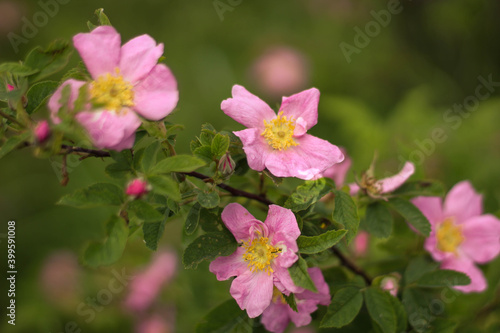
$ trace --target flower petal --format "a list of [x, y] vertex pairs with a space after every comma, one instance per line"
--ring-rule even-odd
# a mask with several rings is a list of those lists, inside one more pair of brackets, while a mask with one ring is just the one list
[[305, 299], [316, 300], [318, 304], [325, 305], [329, 305], [331, 300], [330, 296], [330, 292], [328, 284], [326, 283], [323, 275], [321, 271], [318, 267], [308, 268], [308, 272], [318, 291], [317, 293], [307, 290], [305, 290], [301, 293], [296, 294], [297, 299]]
[[226, 280], [233, 276], [238, 276], [242, 274], [248, 270], [247, 263], [243, 259], [243, 254], [245, 253], [245, 249], [239, 246], [236, 251], [232, 254], [228, 256], [220, 256], [211, 262], [209, 268], [210, 272], [216, 274], [217, 280], [220, 281]]
[[288, 310], [289, 306], [278, 301], [279, 302], [272, 302], [264, 311], [262, 315], [261, 321], [264, 326], [266, 330], [275, 333], [280, 333], [284, 332], [288, 325], [290, 321]]
[[324, 171], [323, 177], [327, 177], [333, 179], [337, 188], [342, 188], [348, 171], [350, 169], [352, 162], [351, 158], [346, 154], [346, 150], [342, 147], [339, 147], [344, 156], [344, 160], [340, 163], [336, 164]]
[[74, 36], [73, 41], [75, 47], [78, 51], [89, 72], [94, 79], [104, 73], [114, 73], [114, 69], [118, 67], [120, 56], [120, 52], [121, 38], [117, 31], [111, 26], [99, 26], [89, 33], [81, 33]]
[[410, 162], [406, 162], [401, 171], [395, 175], [391, 177], [385, 178], [378, 181], [382, 189], [381, 193], [386, 193], [391, 192], [398, 188], [415, 172], [414, 164]]
[[168, 67], [162, 64], [160, 64], [155, 66], [147, 76], [134, 88], [134, 109], [142, 116], [147, 119], [156, 121], [162, 119], [173, 111], [177, 104], [179, 98], [179, 94], [177, 88], [177, 81]]
[[344, 156], [338, 147], [325, 140], [320, 139], [308, 134], [294, 139], [299, 145], [281, 151], [277, 150], [272, 151], [268, 156], [265, 162], [266, 166], [272, 174], [278, 177], [296, 177], [300, 179], [309, 180], [314, 178], [336, 163], [343, 161]]
[[420, 196], [414, 198], [410, 200], [423, 214], [429, 221], [431, 225], [435, 225], [444, 221], [445, 217], [443, 214], [442, 205], [442, 199], [439, 197], [430, 197]]
[[161, 43], [157, 45], [155, 40], [148, 35], [142, 35], [132, 39], [122, 46], [119, 64], [120, 71], [124, 78], [133, 84], [142, 79], [154, 68], [163, 53], [163, 44]]
[[[445, 252], [441, 251], [438, 247], [438, 243], [436, 233], [435, 231], [438, 225], [436, 224], [437, 225], [432, 225], [432, 230], [429, 236], [425, 240], [424, 244], [424, 248], [430, 253], [434, 260], [439, 262], [440, 261], [451, 259], [456, 257], [454, 253], [450, 252]], [[408, 224], [411, 228], [413, 228], [412, 226]], [[417, 232], [414, 228], [413, 231]]]
[[464, 286], [455, 286], [454, 288], [461, 291], [465, 293], [474, 292], [481, 292], [487, 289], [487, 282], [481, 270], [470, 260], [466, 258], [455, 258], [442, 262], [441, 267], [443, 269], [448, 269], [457, 271], [462, 272], [469, 276], [471, 280], [471, 284]]
[[250, 318], [254, 318], [260, 315], [271, 303], [273, 291], [273, 286], [272, 277], [265, 272], [255, 273], [248, 271], [234, 279], [231, 285], [230, 293], [236, 301], [242, 310], [247, 310], [247, 313]]
[[489, 214], [471, 218], [462, 224], [462, 231], [465, 239], [460, 247], [465, 254], [474, 261], [480, 263], [485, 263], [492, 260], [494, 258], [500, 253], [500, 220], [494, 216]]
[[48, 102], [48, 107], [51, 112], [51, 120], [56, 124], [60, 123], [61, 121], [57, 115], [58, 115], [59, 110], [62, 106], [60, 102], [62, 96], [62, 92], [65, 86], [70, 86], [70, 93], [67, 107], [72, 110], [74, 107], [74, 103], [77, 98], [79, 94], [79, 90], [85, 83], [85, 82], [72, 79], [69, 79], [62, 84], [54, 93], [50, 98]]
[[[291, 116], [296, 120], [301, 127], [307, 130], [317, 124], [318, 114], [318, 106], [320, 94], [319, 90], [315, 88], [306, 90], [288, 97], [283, 97], [280, 112], [283, 111], [283, 115], [288, 117]], [[302, 135], [303, 130], [296, 134]]]
[[117, 145], [111, 146], [107, 148], [113, 150], [117, 151], [121, 151], [125, 149], [131, 149], [133, 146], [135, 142], [135, 131], [134, 133], [120, 141]]
[[295, 240], [300, 236], [300, 232], [296, 218], [293, 212], [289, 209], [287, 209], [277, 205], [270, 205], [269, 208], [267, 217], [264, 223], [266, 224], [269, 230], [270, 234], [281, 232], [285, 234]]
[[450, 190], [445, 199], [444, 204], [444, 212], [446, 216], [455, 217], [457, 223], [460, 224], [464, 222], [471, 217], [478, 216], [482, 214], [482, 196], [476, 192], [469, 181], [463, 181], [458, 183]]
[[251, 128], [240, 131], [232, 132], [239, 137], [243, 144], [243, 148], [245, 152], [248, 164], [251, 169], [258, 171], [263, 171], [265, 168], [265, 162], [272, 150], [269, 146], [265, 141], [261, 134], [262, 130], [257, 128]]
[[141, 124], [141, 122], [132, 110], [124, 110], [124, 113], [118, 114], [109, 111], [91, 112], [81, 112], [76, 115], [76, 118], [87, 131], [94, 145], [98, 148], [105, 148], [114, 149], [114, 147], [123, 147], [123, 145], [119, 146], [122, 142], [128, 140], [127, 143], [130, 144], [130, 138]]
[[232, 89], [232, 96], [234, 97], [224, 100], [221, 104], [221, 108], [225, 114], [229, 116], [236, 121], [245, 126], [251, 128], [257, 128], [264, 129], [264, 120], [270, 121], [276, 117], [275, 113], [266, 103], [256, 96], [247, 91], [245, 88], [239, 85], [234, 85]]
[[288, 296], [290, 292], [295, 293], [299, 293], [304, 291], [304, 288], [296, 286], [291, 277], [289, 272], [287, 268], [279, 266], [273, 266], [273, 282], [277, 289]]
[[222, 220], [226, 226], [231, 232], [235, 236], [236, 241], [241, 242], [248, 239], [252, 237], [251, 233], [252, 227], [262, 224], [262, 222], [258, 221], [255, 217], [248, 212], [248, 210], [238, 203], [229, 203], [224, 209], [221, 215]]
[[299, 300], [297, 303], [297, 307], [298, 313], [289, 308], [289, 315], [293, 323], [298, 327], [305, 326], [309, 324], [312, 319], [310, 314], [317, 310], [317, 302], [313, 300]]

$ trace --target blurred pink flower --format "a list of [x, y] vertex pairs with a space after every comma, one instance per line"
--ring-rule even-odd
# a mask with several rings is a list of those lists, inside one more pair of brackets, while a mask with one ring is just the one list
[[274, 288], [273, 298], [271, 303], [264, 311], [262, 315], [262, 322], [264, 326], [268, 331], [276, 333], [282, 333], [287, 327], [291, 320], [297, 327], [308, 325], [312, 319], [310, 314], [317, 310], [317, 304], [326, 305], [330, 304], [330, 298], [329, 287], [325, 281], [320, 269], [316, 267], [307, 269], [318, 291], [316, 294], [308, 290], [296, 293], [295, 296], [298, 312], [295, 312], [286, 302], [282, 294], [278, 289]]
[[50, 129], [49, 124], [47, 120], [43, 120], [39, 122], [38, 122], [34, 129], [35, 138], [38, 143], [43, 143], [49, 138], [50, 134]]
[[345, 178], [349, 169], [350, 169], [352, 162], [351, 158], [347, 155], [346, 151], [343, 147], [339, 147], [339, 148], [344, 156], [344, 160], [342, 162], [335, 164], [329, 168], [324, 171], [322, 177], [325, 177], [333, 179], [337, 188], [341, 188], [344, 184]]
[[126, 194], [133, 197], [138, 198], [148, 193], [149, 191], [149, 186], [147, 182], [141, 179], [136, 179], [132, 180], [127, 186], [126, 190]]
[[308, 180], [316, 177], [328, 168], [344, 159], [343, 155], [339, 148], [326, 141], [305, 133], [317, 123], [318, 113], [317, 109], [320, 93], [315, 87], [283, 99], [278, 115], [264, 102], [241, 86], [235, 85], [232, 90], [232, 97], [223, 101], [221, 107], [224, 113], [248, 128], [234, 133], [241, 139], [249, 166], [256, 171], [262, 171], [266, 168], [274, 175], [278, 177], [295, 177]]
[[[158, 44], [148, 35], [138, 36], [121, 46], [121, 37], [112, 26], [99, 26], [89, 33], [81, 33], [74, 36], [73, 41], [93, 80], [89, 83], [88, 92], [92, 106], [88, 103], [83, 110], [76, 115], [76, 119], [87, 131], [95, 146], [99, 148], [106, 148], [119, 151], [134, 146], [135, 132], [141, 123], [139, 115], [149, 120], [157, 121], [171, 113], [177, 104], [178, 98], [177, 82], [169, 68], [162, 64], [157, 63], [163, 52], [163, 44]], [[61, 122], [58, 116], [63, 87], [70, 86], [70, 98], [67, 105], [72, 110], [80, 89], [86, 82], [70, 79], [63, 83], [50, 99], [48, 105], [55, 123]]]
[[353, 246], [354, 254], [359, 257], [364, 256], [366, 253], [368, 249], [369, 241], [369, 233], [361, 229], [355, 237], [353, 242]]
[[441, 262], [441, 268], [459, 271], [468, 275], [472, 281], [469, 285], [454, 287], [462, 292], [483, 292], [487, 287], [486, 279], [480, 269], [476, 267], [475, 263], [481, 264], [490, 261], [500, 253], [500, 220], [491, 214], [482, 214], [482, 196], [475, 191], [470, 182], [462, 181], [454, 186], [447, 195], [443, 205], [441, 197], [417, 197], [411, 200], [428, 219], [432, 227], [430, 235], [425, 242], [424, 247], [432, 256], [434, 260]]
[[154, 314], [140, 321], [136, 328], [136, 333], [170, 333], [174, 332], [174, 331], [170, 323], [165, 320], [164, 317], [158, 314]]
[[275, 205], [270, 205], [268, 215], [264, 223], [256, 219], [241, 205], [237, 203], [231, 203], [225, 207], [222, 213], [222, 221], [234, 236], [237, 242], [241, 244], [233, 254], [216, 258], [209, 266], [210, 271], [215, 274], [219, 281], [226, 280], [233, 276], [236, 276], [231, 285], [230, 292], [242, 310], [246, 309], [249, 317], [253, 318], [258, 316], [270, 305], [273, 295], [273, 285], [283, 292], [303, 292], [302, 288], [296, 287], [291, 279], [288, 268], [299, 259], [297, 255], [298, 247], [296, 241], [300, 233], [295, 216], [291, 210]]
[[359, 185], [354, 183], [349, 185], [350, 189], [350, 194], [353, 195], [357, 194], [361, 189], [367, 194], [371, 196], [376, 197], [393, 191], [400, 187], [415, 172], [414, 164], [410, 162], [406, 162], [401, 171], [395, 175], [390, 177], [385, 178], [378, 180], [374, 178], [370, 171], [365, 173], [360, 181]]
[[137, 275], [132, 281], [130, 287], [130, 291], [125, 301], [125, 305], [129, 310], [142, 312], [147, 309], [158, 295], [163, 285], [167, 284], [173, 277], [176, 271], [177, 262], [177, 258], [175, 254], [171, 252], [159, 252], [155, 257], [149, 267], [143, 272]]
[[270, 48], [266, 51], [257, 59], [252, 68], [252, 75], [263, 92], [273, 97], [278, 97], [289, 94], [302, 89], [307, 85], [309, 74], [308, 65], [304, 56], [296, 50], [288, 47], [279, 46]]
[[49, 301], [63, 307], [72, 307], [79, 297], [80, 276], [81, 272], [77, 258], [73, 253], [64, 251], [56, 252], [47, 257], [42, 267], [40, 278], [40, 284], [43, 292]]
[[396, 297], [398, 292], [399, 286], [399, 278], [395, 276], [385, 276], [380, 283], [380, 287], [384, 290], [389, 291], [389, 292], [392, 296]]

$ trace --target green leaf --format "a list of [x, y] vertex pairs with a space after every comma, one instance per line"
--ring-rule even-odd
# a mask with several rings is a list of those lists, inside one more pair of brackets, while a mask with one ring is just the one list
[[[447, 319], [440, 318], [436, 318], [436, 319], [432, 321], [430, 326], [430, 331], [433, 333], [455, 333], [458, 326], [458, 323]], [[497, 330], [495, 331], [491, 330], [487, 332], [498, 332]]]
[[308, 268], [307, 263], [304, 259], [299, 256], [299, 260], [293, 264], [288, 270], [293, 281], [296, 286], [304, 288], [317, 293], [317, 289], [308, 272]]
[[132, 154], [130, 150], [124, 150], [120, 152], [110, 151], [110, 154], [115, 163], [112, 163], [106, 166], [105, 171], [110, 177], [115, 178], [123, 178], [133, 171], [133, 158]]
[[430, 223], [420, 210], [416, 207], [410, 202], [406, 200], [399, 198], [394, 198], [389, 201], [390, 206], [394, 209], [400, 214], [416, 229], [426, 237], [428, 237], [430, 233], [431, 229]]
[[392, 193], [394, 195], [409, 196], [413, 197], [418, 196], [444, 196], [445, 192], [443, 184], [441, 182], [433, 181], [407, 181], [401, 186]]
[[397, 320], [394, 308], [392, 304], [391, 295], [377, 287], [369, 287], [364, 290], [364, 295], [366, 306], [370, 315], [372, 319], [379, 327], [384, 333], [395, 333], [397, 328]]
[[219, 194], [215, 191], [207, 193], [205, 192], [200, 192], [197, 197], [197, 199], [201, 206], [205, 208], [214, 208], [218, 206], [220, 202]]
[[295, 295], [292, 293], [291, 292], [288, 296], [284, 294], [282, 294], [282, 296], [286, 302], [290, 307], [293, 311], [298, 312]]
[[359, 224], [359, 219], [356, 205], [352, 199], [350, 195], [342, 191], [336, 190], [332, 192], [335, 194], [335, 209], [333, 213], [333, 217], [334, 221], [343, 225], [348, 231], [345, 237], [348, 245], [350, 243], [357, 233], [358, 228]]
[[159, 141], [155, 140], [155, 141], [151, 143], [148, 147], [146, 147], [143, 155], [141, 163], [142, 169], [145, 172], [147, 172], [155, 165], [157, 157], [158, 151], [160, 150], [161, 146]]
[[298, 186], [295, 191], [289, 198], [285, 203], [284, 207], [290, 209], [295, 212], [301, 211], [307, 209], [325, 195], [333, 188], [333, 184], [325, 178], [320, 178], [322, 179], [306, 181], [303, 185]]
[[90, 243], [84, 252], [82, 260], [86, 265], [94, 268], [100, 266], [113, 264], [121, 257], [126, 245], [129, 231], [124, 220], [117, 216], [112, 216], [107, 223], [107, 238], [101, 242], [94, 242]]
[[197, 229], [198, 227], [200, 217], [200, 213], [201, 207], [199, 203], [195, 203], [188, 212], [185, 223], [184, 228], [186, 234], [189, 235], [193, 234]]
[[48, 99], [54, 92], [58, 86], [58, 82], [52, 81], [46, 81], [40, 82], [35, 84], [31, 86], [27, 93], [27, 97], [28, 103], [26, 107], [26, 111], [31, 114], [38, 110], [42, 106], [43, 106]]
[[371, 234], [376, 237], [383, 238], [387, 238], [391, 235], [393, 228], [393, 218], [389, 210], [383, 203], [379, 202], [375, 202], [367, 206], [366, 213], [363, 223], [367, 231]]
[[204, 260], [210, 261], [220, 256], [226, 256], [235, 252], [238, 246], [237, 243], [232, 235], [224, 232], [225, 233], [208, 233], [197, 238], [187, 247], [183, 255], [183, 264], [186, 269], [195, 268]]
[[464, 273], [451, 270], [440, 269], [435, 271], [425, 273], [415, 282], [419, 287], [434, 288], [448, 287], [452, 286], [461, 285], [467, 285], [471, 283], [470, 278]]
[[439, 264], [434, 262], [429, 262], [425, 257], [421, 256], [415, 258], [410, 261], [405, 271], [404, 276], [404, 280], [406, 285], [414, 282], [426, 273], [433, 271], [438, 268]]
[[169, 157], [163, 160], [158, 163], [151, 169], [151, 173], [158, 173], [181, 172], [191, 172], [207, 164], [202, 160], [193, 156], [187, 155], [177, 155], [175, 156]]
[[66, 66], [72, 53], [72, 49], [67, 41], [60, 40], [56, 40], [49, 45], [45, 50], [40, 47], [37, 47], [28, 54], [26, 58], [25, 65], [40, 71], [30, 78], [30, 82], [37, 82], [59, 71]]
[[181, 194], [179, 188], [179, 184], [175, 181], [169, 176], [154, 175], [147, 177], [148, 183], [152, 185], [154, 191], [167, 196], [173, 200], [178, 202], [181, 201]]
[[[205, 317], [203, 317], [196, 327], [196, 333], [226, 333], [234, 332], [235, 328], [242, 324], [247, 324], [251, 328], [251, 323], [249, 323], [247, 314], [243, 311], [240, 308], [233, 298], [231, 298], [210, 311]], [[245, 332], [244, 329], [239, 332]], [[252, 332], [248, 330], [246, 332]]]
[[217, 159], [221, 157], [226, 153], [229, 148], [230, 140], [228, 136], [219, 133], [217, 134], [216, 134], [211, 144], [211, 152], [213, 156]]
[[0, 64], [0, 73], [4, 72], [24, 77], [25, 76], [27, 76], [32, 75], [40, 71], [37, 69], [32, 68], [29, 66], [16, 62], [8, 62]]
[[102, 8], [95, 10], [95, 15], [98, 17], [99, 25], [105, 25], [112, 26], [112, 25], [109, 19], [105, 13], [103, 8]]
[[133, 214], [139, 219], [144, 221], [145, 223], [156, 222], [163, 220], [163, 215], [150, 204], [142, 200], [135, 200], [130, 202], [128, 206], [128, 212]]
[[203, 159], [207, 161], [208, 162], [213, 161], [213, 157], [212, 153], [211, 146], [206, 145], [198, 147], [194, 151], [194, 155]]
[[66, 205], [78, 208], [86, 208], [100, 206], [120, 206], [123, 202], [123, 189], [111, 183], [97, 183], [88, 187], [88, 188], [76, 190], [74, 193], [63, 196], [59, 201], [58, 204], [62, 205]]
[[145, 244], [150, 250], [156, 251], [158, 247], [158, 244], [164, 232], [165, 226], [171, 211], [167, 209], [164, 215], [163, 220], [159, 222], [147, 223], [143, 224], [142, 228], [143, 230]]
[[199, 223], [202, 228], [205, 232], [221, 232], [226, 227], [222, 224], [219, 211], [218, 209], [210, 209], [202, 208], [200, 211], [200, 216]]
[[410, 325], [414, 328], [416, 332], [425, 332], [429, 327], [430, 320], [432, 320], [432, 317], [429, 317], [429, 305], [436, 297], [432, 294], [424, 292], [424, 290], [415, 288], [405, 288], [403, 291], [403, 304], [409, 317], [408, 317]]
[[321, 328], [332, 327], [339, 328], [351, 323], [358, 314], [363, 304], [363, 298], [359, 288], [352, 287], [348, 287], [339, 290], [334, 296], [331, 303], [328, 308], [327, 312], [323, 318], [320, 325]]
[[397, 328], [396, 332], [406, 332], [407, 328], [407, 314], [404, 307], [400, 301], [397, 297], [390, 297], [391, 302], [395, 312], [397, 323]]
[[0, 148], [0, 158], [2, 158], [15, 149], [31, 136], [29, 132], [25, 132], [21, 134], [16, 136], [13, 136], [7, 139]]
[[344, 236], [347, 232], [347, 230], [331, 230], [317, 236], [299, 236], [297, 240], [297, 244], [299, 248], [299, 253], [309, 254], [313, 254], [321, 252], [331, 247], [339, 242]]

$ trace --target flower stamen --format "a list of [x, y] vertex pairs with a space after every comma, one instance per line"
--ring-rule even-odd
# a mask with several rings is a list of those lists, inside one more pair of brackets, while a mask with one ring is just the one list
[[457, 254], [457, 248], [465, 239], [462, 233], [461, 226], [455, 225], [452, 218], [447, 218], [438, 228], [436, 232], [437, 241], [437, 245], [438, 249], [444, 252], [451, 252]]
[[133, 85], [122, 77], [118, 68], [115, 71], [117, 75], [112, 75], [109, 73], [99, 76], [96, 80], [91, 83], [90, 96], [94, 103], [101, 105], [109, 111], [113, 111], [120, 112], [121, 109], [125, 107], [130, 107], [134, 105], [134, 98]]
[[252, 272], [256, 272], [265, 271], [269, 275], [274, 271], [271, 267], [272, 260], [276, 258], [282, 250], [273, 246], [269, 244], [269, 239], [266, 237], [258, 237], [244, 242], [243, 247], [247, 250], [243, 255], [243, 259], [248, 262], [248, 267]]
[[283, 116], [283, 112], [279, 112], [278, 116], [274, 119], [268, 122], [269, 121], [264, 120], [264, 124], [265, 128], [261, 135], [265, 138], [267, 142], [273, 149], [278, 150], [285, 150], [292, 146], [296, 146], [299, 144], [293, 140], [293, 136], [295, 125], [293, 118], [287, 119], [287, 116]]

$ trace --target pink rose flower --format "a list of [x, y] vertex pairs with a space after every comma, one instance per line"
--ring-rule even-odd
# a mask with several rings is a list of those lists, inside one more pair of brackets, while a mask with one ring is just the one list
[[278, 177], [295, 177], [307, 180], [313, 179], [333, 165], [342, 161], [344, 157], [338, 147], [326, 141], [305, 133], [317, 123], [318, 114], [317, 109], [320, 93], [315, 87], [283, 99], [278, 115], [264, 102], [241, 86], [235, 85], [232, 90], [232, 97], [223, 101], [221, 107], [224, 113], [248, 128], [241, 131], [234, 132], [242, 141], [244, 150], [247, 156], [248, 166], [257, 171], [262, 171], [266, 168], [274, 175]]
[[352, 164], [351, 158], [347, 155], [346, 151], [343, 147], [339, 147], [344, 156], [344, 160], [341, 162], [332, 166], [324, 171], [322, 177], [325, 177], [333, 179], [337, 188], [341, 188], [344, 184], [345, 179], [346, 175]]
[[140, 197], [148, 193], [149, 191], [149, 186], [147, 182], [141, 179], [133, 179], [127, 186], [126, 190], [126, 194], [133, 197]]
[[[163, 44], [156, 45], [155, 41], [148, 35], [143, 35], [132, 39], [121, 47], [121, 37], [112, 26], [101, 26], [88, 33], [81, 33], [74, 36], [73, 40], [75, 47], [80, 54], [93, 80], [89, 82], [88, 91], [91, 103], [87, 104], [84, 111], [79, 112], [76, 116], [77, 121], [85, 128], [96, 147], [111, 149], [119, 151], [134, 146], [135, 132], [141, 123], [139, 115], [147, 119], [155, 121], [159, 120], [171, 113], [177, 104], [178, 98], [177, 83], [169, 68], [162, 64], [157, 63], [163, 52]], [[50, 99], [48, 104], [54, 123], [59, 123], [58, 113], [61, 106], [60, 102], [62, 90], [66, 86], [70, 86], [70, 98], [68, 104], [68, 109], [73, 109], [79, 90], [86, 82], [70, 79], [63, 83]]]
[[490, 261], [500, 253], [500, 220], [491, 214], [482, 214], [482, 196], [476, 193], [469, 181], [462, 181], [454, 186], [447, 195], [443, 205], [441, 197], [417, 197], [412, 199], [412, 203], [421, 210], [431, 224], [431, 232], [424, 245], [425, 249], [431, 254], [434, 260], [441, 262], [441, 269], [449, 269], [465, 273], [471, 278], [471, 284], [464, 286], [456, 286], [455, 288], [463, 292], [483, 292], [487, 287], [486, 279], [480, 269], [474, 263], [482, 264]]
[[300, 233], [296, 219], [291, 210], [275, 205], [270, 205], [268, 215], [264, 223], [254, 218], [244, 207], [237, 203], [231, 203], [225, 207], [222, 213], [222, 220], [241, 246], [231, 255], [218, 258], [211, 262], [209, 270], [214, 273], [219, 281], [226, 280], [233, 276], [236, 276], [231, 285], [230, 292], [242, 310], [246, 309], [249, 317], [253, 318], [258, 316], [270, 305], [273, 295], [273, 286], [277, 287], [281, 292], [302, 292], [303, 288], [296, 287], [287, 271], [298, 259], [297, 253], [298, 249], [296, 241]]
[[287, 327], [291, 320], [297, 327], [308, 325], [312, 319], [310, 314], [317, 310], [317, 304], [326, 305], [330, 304], [330, 297], [329, 288], [319, 268], [309, 268], [308, 271], [318, 291], [316, 294], [308, 290], [295, 294], [296, 303], [298, 312], [295, 312], [286, 302], [281, 292], [275, 288], [271, 304], [265, 309], [262, 315], [262, 322], [264, 326], [268, 331], [276, 333], [282, 333]]
[[370, 237], [369, 233], [363, 230], [362, 230], [358, 232], [359, 233], [355, 236], [352, 247], [355, 255], [359, 257], [366, 255], [367, 249], [368, 251], [369, 241], [369, 237]]
[[390, 193], [398, 188], [407, 181], [415, 171], [414, 164], [410, 162], [406, 162], [401, 171], [395, 175], [390, 177], [385, 178], [378, 180], [372, 176], [370, 171], [365, 173], [360, 181], [359, 185], [354, 183], [349, 185], [350, 189], [350, 194], [353, 195], [357, 194], [360, 190], [360, 189], [370, 196], [374, 197], [378, 197], [382, 194]]
[[167, 284], [173, 277], [175, 275], [177, 263], [177, 258], [175, 254], [170, 252], [160, 252], [155, 257], [155, 258], [149, 267], [143, 272], [135, 276], [130, 286], [130, 291], [125, 301], [125, 307], [132, 311], [144, 311], [149, 307], [159, 293], [163, 285]]

